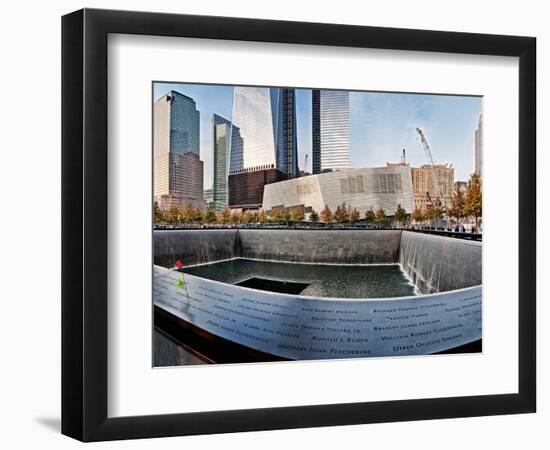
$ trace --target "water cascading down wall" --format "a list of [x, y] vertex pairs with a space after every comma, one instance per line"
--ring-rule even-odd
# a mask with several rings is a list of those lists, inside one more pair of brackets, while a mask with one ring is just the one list
[[[154, 232], [154, 260], [153, 297], [155, 308], [155, 326], [193, 347], [200, 336], [205, 348], [199, 352], [220, 363], [284, 360], [300, 360], [432, 354], [440, 352], [480, 351], [482, 330], [481, 243], [402, 230], [291, 230], [226, 229], [222, 230], [170, 230]], [[288, 262], [345, 264], [400, 264], [422, 295], [381, 299], [348, 299], [293, 295], [256, 290], [186, 274], [183, 290], [179, 272], [170, 270], [179, 259], [186, 266], [232, 259], [244, 258]]]
[[181, 260], [185, 266], [225, 260], [239, 257], [287, 262], [350, 264], [399, 264], [422, 294], [450, 291], [482, 284], [482, 244], [477, 242], [400, 230], [271, 230], [226, 229], [222, 230], [171, 230], [154, 232], [154, 264], [171, 268], [177, 260]]

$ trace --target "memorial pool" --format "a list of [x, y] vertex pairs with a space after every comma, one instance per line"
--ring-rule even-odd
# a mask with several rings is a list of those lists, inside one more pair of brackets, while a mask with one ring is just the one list
[[[481, 351], [482, 317], [482, 243], [409, 231], [392, 230], [294, 230], [216, 229], [198, 230], [154, 231], [153, 291], [155, 336], [154, 366], [197, 364], [202, 362], [229, 363], [422, 355]], [[174, 269], [181, 262], [180, 272]]]
[[242, 258], [236, 258], [230, 260], [195, 266], [181, 269], [186, 273], [204, 278], [247, 287], [276, 292], [296, 294], [317, 297], [356, 298], [379, 298], [409, 296], [415, 295], [416, 288], [409, 280], [398, 264], [370, 265], [347, 265], [290, 263], [254, 260]]

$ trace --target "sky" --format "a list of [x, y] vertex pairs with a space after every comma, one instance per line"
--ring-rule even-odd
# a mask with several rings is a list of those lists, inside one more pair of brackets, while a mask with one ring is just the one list
[[[445, 95], [371, 92], [350, 92], [350, 166], [355, 168], [385, 166], [387, 162], [399, 162], [404, 147], [407, 160], [412, 166], [419, 166], [426, 163], [426, 157], [420, 146], [416, 128], [421, 128], [430, 147], [435, 163], [450, 163], [455, 169], [455, 181], [466, 181], [474, 170], [475, 158], [474, 135], [479, 115], [482, 111], [482, 97]], [[212, 115], [215, 113], [231, 121], [233, 87], [222, 85], [200, 85], [173, 83], [154, 83], [153, 97], [155, 101], [171, 89], [178, 91], [194, 99], [200, 112], [201, 159], [205, 162], [204, 185], [206, 190], [212, 186]], [[299, 168], [304, 169], [305, 154], [310, 155], [307, 170], [311, 172], [311, 91], [306, 89], [296, 89], [296, 97]]]

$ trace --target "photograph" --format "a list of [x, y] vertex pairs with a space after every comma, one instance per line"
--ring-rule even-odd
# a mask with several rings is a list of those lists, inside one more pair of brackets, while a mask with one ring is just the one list
[[2, 190], [5, 194], [2, 240], [2, 419], [1, 449], [80, 449], [88, 442], [96, 449], [301, 450], [334, 450], [351, 443], [382, 450], [540, 449], [549, 437], [550, 389], [539, 389], [550, 372], [550, 354], [540, 344], [550, 341], [550, 327], [543, 325], [550, 288], [543, 275], [550, 272], [550, 241], [543, 225], [550, 222], [550, 178], [543, 176], [550, 157], [542, 142], [550, 143], [550, 127], [536, 126], [542, 110], [550, 111], [550, 84], [541, 74], [550, 74], [550, 27], [542, 3], [531, 0], [496, 9], [492, 3], [468, 0], [452, 6], [436, 0], [380, 2], [221, 1], [189, 2], [127, 0], [42, 2], [32, 0], [4, 3], [2, 19]]
[[226, 85], [154, 80], [151, 104], [152, 149], [153, 317], [153, 367], [355, 358], [424, 356], [482, 352], [482, 287], [483, 95], [366, 91], [306, 87]]

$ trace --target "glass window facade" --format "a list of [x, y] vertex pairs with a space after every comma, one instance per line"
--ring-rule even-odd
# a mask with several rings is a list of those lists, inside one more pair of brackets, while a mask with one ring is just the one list
[[200, 114], [193, 99], [176, 91], [169, 91], [154, 103], [153, 130], [154, 178], [153, 184], [154, 198], [162, 209], [174, 206], [183, 207], [190, 203], [197, 207], [203, 207], [203, 162], [199, 159], [200, 151]]
[[282, 89], [272, 89], [272, 91], [277, 91], [277, 94], [272, 94], [273, 102], [277, 107], [274, 116], [276, 123], [275, 127], [277, 148], [277, 168], [287, 175], [288, 178], [293, 178], [299, 176], [297, 142], [296, 105], [294, 89], [280, 88]]
[[348, 91], [326, 90], [312, 90], [312, 163], [313, 173], [318, 173], [329, 170], [337, 170], [349, 168], [350, 124], [350, 107]]
[[232, 122], [239, 131], [238, 136], [232, 140], [231, 155], [231, 163], [230, 172], [235, 173], [247, 169], [270, 167], [274, 168], [276, 164], [274, 133], [270, 89], [268, 88], [234, 87]]
[[236, 173], [246, 170], [264, 170], [276, 168], [290, 178], [298, 176], [296, 120], [295, 89], [274, 88], [235, 87], [233, 100], [231, 154], [230, 173]]
[[171, 104], [170, 125], [170, 151], [177, 154], [182, 154], [188, 152], [192, 152], [200, 156], [200, 113], [196, 108], [196, 104], [194, 100], [186, 96], [175, 91], [171, 91], [169, 95]]
[[231, 122], [215, 113], [212, 118], [213, 136], [213, 201], [216, 211], [223, 211], [228, 205], [228, 177], [230, 158]]

